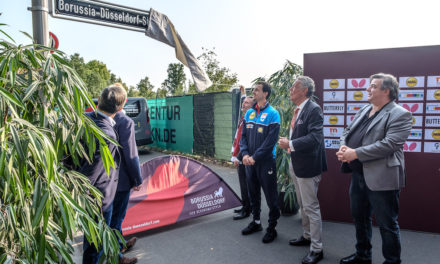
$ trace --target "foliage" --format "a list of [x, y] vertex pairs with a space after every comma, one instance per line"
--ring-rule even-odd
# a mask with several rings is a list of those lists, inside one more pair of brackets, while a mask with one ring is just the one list
[[[101, 193], [91, 185], [87, 177], [67, 168], [63, 164], [63, 157], [71, 156], [77, 165], [80, 159], [87, 159], [96, 148], [94, 137], [99, 139], [99, 145], [107, 171], [113, 162], [104, 139], [105, 135], [94, 123], [83, 114], [86, 105], [93, 105], [85, 86], [79, 75], [66, 61], [62, 52], [49, 53], [49, 48], [37, 45], [16, 45], [12, 39], [0, 29], [8, 40], [0, 39], [0, 224], [0, 263], [72, 263], [73, 248], [71, 242], [77, 233], [83, 231], [88, 240], [103, 248], [107, 259], [117, 263], [119, 250], [117, 238], [112, 230], [106, 226], [100, 212]], [[82, 61], [78, 56], [73, 56], [74, 63]], [[88, 154], [80, 142], [88, 146]]]
[[147, 98], [147, 99], [151, 98], [155, 98], [156, 94], [153, 90], [154, 89], [154, 85], [152, 84], [151, 83], [147, 75], [144, 78], [140, 80], [140, 81], [137, 85], [137, 90], [139, 91], [139, 95], [138, 96]]
[[184, 94], [186, 77], [184, 71], [184, 65], [180, 63], [170, 63], [167, 70], [168, 75], [167, 77], [162, 84], [162, 89], [168, 90], [167, 91], [167, 93], [172, 95], [173, 96], [183, 95]]
[[[203, 48], [204, 52], [198, 58], [202, 63], [205, 70], [210, 79], [214, 84], [204, 91], [207, 92], [229, 91], [233, 85], [237, 84], [238, 80], [236, 73], [231, 73], [229, 69], [225, 67], [221, 67], [220, 63], [217, 59], [217, 54], [212, 50], [207, 49]], [[195, 88], [190, 86], [189, 91]]]
[[[289, 135], [290, 122], [294, 111], [295, 106], [290, 100], [290, 92], [289, 90], [296, 78], [303, 74], [303, 70], [302, 67], [294, 63], [287, 61], [282, 69], [272, 74], [267, 81], [272, 87], [272, 93], [269, 99], [270, 104], [277, 109], [280, 115], [281, 122], [280, 126], [280, 136], [288, 137]], [[285, 191], [285, 201], [292, 207], [293, 205], [297, 206], [297, 204], [293, 182], [292, 182], [289, 171], [290, 154], [289, 154], [277, 145], [276, 153], [277, 173], [279, 190]], [[261, 80], [265, 78], [257, 78], [254, 83]]]

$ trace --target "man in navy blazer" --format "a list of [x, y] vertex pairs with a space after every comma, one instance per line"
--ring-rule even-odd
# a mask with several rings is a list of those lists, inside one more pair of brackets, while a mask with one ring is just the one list
[[[120, 144], [121, 161], [119, 173], [119, 179], [116, 193], [113, 204], [113, 212], [110, 227], [118, 230], [122, 233], [121, 225], [125, 217], [127, 209], [131, 188], [135, 191], [139, 191], [142, 180], [139, 159], [135, 138], [134, 121], [122, 111], [121, 111], [116, 114], [114, 119], [116, 123], [115, 129], [119, 135], [118, 143]], [[126, 246], [124, 249], [120, 243], [121, 253], [125, 252], [133, 247], [136, 242], [136, 237], [133, 237], [126, 242]], [[121, 259], [124, 259], [121, 254]]]
[[289, 138], [280, 138], [279, 143], [280, 147], [289, 151], [291, 155], [291, 163], [289, 167], [294, 184], [298, 202], [300, 206], [303, 230], [303, 235], [296, 239], [290, 240], [289, 244], [293, 246], [306, 246], [310, 245], [310, 251], [302, 260], [303, 264], [318, 263], [323, 257], [322, 232], [322, 221], [319, 202], [317, 196], [318, 188], [322, 172], [327, 170], [327, 165], [324, 146], [323, 123], [323, 114], [319, 105], [314, 102], [311, 98], [315, 90], [314, 80], [306, 76], [300, 76], [294, 83], [290, 90], [290, 100], [297, 106], [292, 119]]
[[[81, 164], [79, 172], [87, 176], [93, 186], [95, 186], [103, 195], [101, 208], [103, 216], [109, 226], [112, 213], [112, 205], [118, 183], [118, 174], [120, 159], [118, 147], [110, 141], [106, 140], [110, 152], [115, 162], [115, 168], [110, 168], [109, 174], [106, 173], [99, 148], [96, 149], [91, 159], [91, 163], [85, 160]], [[108, 137], [116, 141], [118, 138], [116, 131], [114, 130], [115, 122], [113, 119], [117, 112], [124, 107], [126, 99], [126, 94], [125, 90], [115, 86], [111, 86], [106, 88], [102, 91], [96, 111], [86, 114]], [[88, 240], [84, 237], [83, 252], [83, 264], [97, 263], [102, 253], [102, 250], [98, 252], [95, 246], [90, 244]], [[99, 146], [99, 141], [95, 138], [96, 146]]]

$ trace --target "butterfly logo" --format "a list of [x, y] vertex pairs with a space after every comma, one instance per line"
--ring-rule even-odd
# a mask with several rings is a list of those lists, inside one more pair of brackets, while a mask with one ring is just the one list
[[363, 79], [359, 82], [356, 81], [358, 80], [353, 79], [351, 82], [353, 87], [356, 88], [363, 88], [363, 86], [364, 86], [366, 82], [365, 79]]
[[417, 143], [415, 142], [411, 143], [408, 147], [408, 145], [406, 142], [404, 145], [404, 151], [412, 151], [417, 147]]
[[408, 104], [404, 104], [402, 105], [403, 107], [404, 108], [412, 113], [414, 113], [418, 110], [419, 106], [418, 104], [414, 104], [410, 107]]

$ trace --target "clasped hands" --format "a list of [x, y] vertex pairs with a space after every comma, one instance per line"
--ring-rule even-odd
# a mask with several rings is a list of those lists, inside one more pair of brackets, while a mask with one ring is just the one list
[[346, 162], [350, 162], [358, 158], [356, 152], [354, 151], [356, 150], [348, 147], [349, 146], [343, 145], [341, 146], [340, 146], [339, 150], [336, 154], [338, 158], [339, 161]]
[[242, 160], [242, 163], [246, 166], [253, 165], [255, 164], [255, 160], [253, 159], [254, 158], [248, 155], [245, 155]]

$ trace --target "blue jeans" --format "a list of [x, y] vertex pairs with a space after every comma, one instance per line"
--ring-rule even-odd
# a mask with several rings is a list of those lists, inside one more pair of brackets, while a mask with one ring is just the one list
[[[85, 236], [84, 235], [83, 242], [83, 258], [82, 263], [85, 264], [96, 264], [101, 256], [103, 252], [103, 250], [98, 251], [95, 246], [95, 245], [89, 243]], [[112, 206], [110, 206], [107, 210], [102, 212], [104, 218], [107, 225], [111, 224], [110, 223], [111, 218], [112, 214]]]
[[350, 202], [351, 212], [355, 223], [356, 233], [356, 253], [359, 258], [371, 260], [372, 219], [372, 214], [374, 214], [377, 223], [380, 229], [382, 240], [382, 252], [385, 259], [385, 264], [397, 263], [401, 263], [400, 254], [401, 256], [400, 231], [397, 219], [399, 210], [399, 190], [381, 191], [373, 191], [368, 188], [365, 182], [365, 178], [361, 173], [353, 172], [350, 188]]
[[[117, 191], [113, 202], [113, 212], [111, 218], [110, 227], [117, 230], [122, 234], [122, 231], [121, 226], [126, 214], [128, 203], [129, 202], [130, 190], [126, 191]], [[122, 249], [122, 244], [120, 240], [119, 243], [119, 248]], [[120, 254], [120, 257], [122, 257], [122, 254]]]

